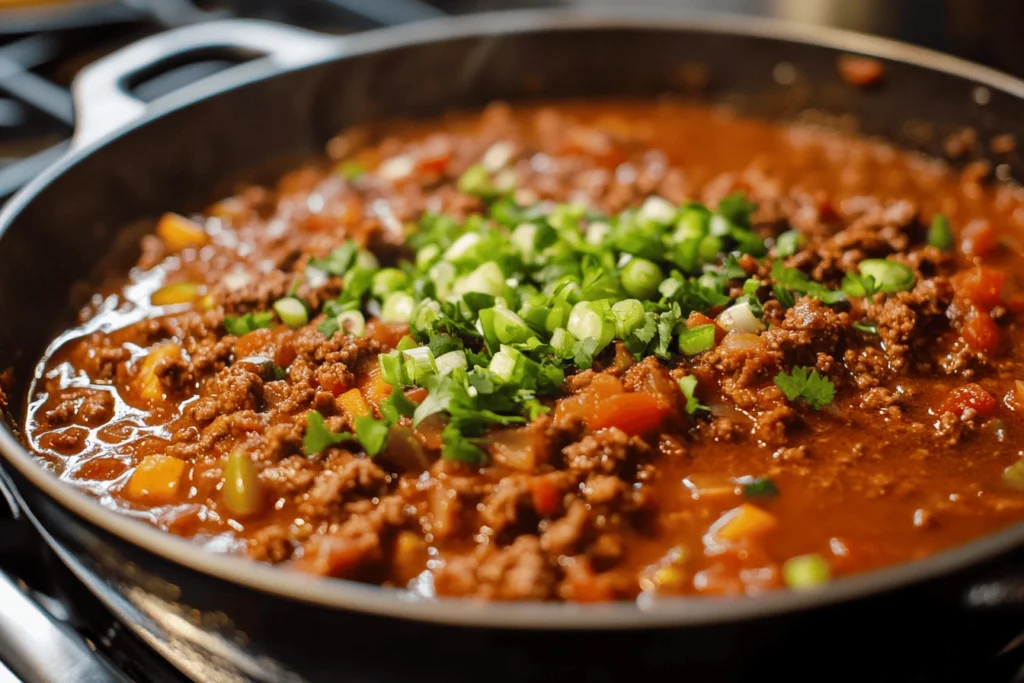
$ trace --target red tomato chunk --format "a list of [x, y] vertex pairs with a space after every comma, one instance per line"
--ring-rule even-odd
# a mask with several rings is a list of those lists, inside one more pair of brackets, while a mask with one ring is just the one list
[[995, 397], [975, 382], [952, 390], [939, 410], [939, 414], [951, 412], [961, 418], [967, 409], [972, 409], [982, 416], [989, 416], [993, 414], [997, 405]]

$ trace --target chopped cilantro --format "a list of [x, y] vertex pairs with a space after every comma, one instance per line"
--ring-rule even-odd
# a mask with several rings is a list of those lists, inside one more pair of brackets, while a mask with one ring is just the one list
[[774, 379], [774, 383], [781, 389], [788, 400], [802, 399], [815, 410], [819, 410], [834, 401], [835, 387], [827, 377], [820, 376], [817, 370], [811, 370], [807, 367], [795, 366], [791, 373], [780, 372]]
[[355, 440], [356, 436], [348, 432], [334, 433], [327, 428], [322, 414], [315, 410], [311, 410], [306, 413], [307, 427], [303, 440], [303, 451], [305, 455], [310, 456], [320, 453], [329, 446]]
[[594, 337], [587, 337], [587, 338], [579, 340], [572, 347], [573, 360], [577, 367], [581, 369], [588, 369], [592, 367], [593, 363], [593, 357], [598, 345], [598, 339]]
[[707, 406], [701, 404], [694, 394], [698, 381], [695, 375], [688, 375], [678, 380], [678, 384], [686, 400], [685, 410], [688, 414], [692, 415], [700, 410], [710, 410]]
[[338, 174], [350, 181], [354, 180], [365, 174], [365, 168], [358, 162], [354, 160], [347, 160], [339, 164], [336, 169]]
[[774, 497], [779, 493], [778, 489], [772, 480], [767, 477], [759, 477], [755, 478], [745, 477], [739, 481], [742, 483], [744, 495], [748, 498], [763, 498]]
[[882, 290], [871, 275], [862, 275], [857, 273], [849, 272], [844, 276], [842, 284], [842, 291], [849, 297], [859, 297], [870, 298]]
[[871, 321], [858, 321], [853, 323], [854, 328], [866, 334], [873, 335], [877, 335], [878, 333], [877, 325]]
[[927, 236], [927, 243], [931, 246], [935, 247], [943, 251], [948, 251], [952, 249], [954, 245], [954, 238], [950, 224], [947, 217], [943, 213], [934, 214]]
[[264, 312], [252, 312], [244, 314], [240, 316], [225, 316], [224, 325], [228, 333], [236, 337], [244, 335], [257, 329], [270, 328], [274, 326], [275, 314], [271, 311]]
[[728, 195], [719, 202], [717, 209], [717, 213], [723, 216], [735, 225], [742, 227], [749, 227], [751, 215], [757, 207], [744, 193], [736, 191]]
[[309, 260], [309, 266], [330, 275], [340, 277], [344, 276], [355, 261], [358, 251], [358, 246], [354, 240], [348, 240], [339, 247], [333, 250], [323, 258]]
[[379, 420], [370, 415], [363, 415], [355, 419], [354, 424], [357, 438], [370, 457], [376, 456], [385, 446], [390, 428], [387, 420]]
[[785, 267], [780, 260], [772, 263], [771, 274], [772, 279], [775, 283], [773, 289], [777, 299], [787, 307], [791, 307], [795, 302], [795, 294], [808, 295], [818, 299], [827, 305], [834, 305], [845, 300], [844, 291], [832, 290], [813, 280], [805, 273], [795, 268]]
[[778, 257], [783, 258], [794, 255], [806, 241], [802, 234], [794, 230], [789, 230], [779, 235], [776, 241], [776, 253]]

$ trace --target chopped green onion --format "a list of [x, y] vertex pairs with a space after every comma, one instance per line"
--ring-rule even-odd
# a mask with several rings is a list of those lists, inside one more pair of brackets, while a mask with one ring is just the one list
[[588, 302], [579, 302], [571, 310], [567, 326], [567, 330], [575, 337], [581, 340], [589, 338], [597, 339], [596, 353], [608, 345], [615, 336], [616, 326], [614, 317], [606, 300]]
[[415, 259], [415, 264], [417, 268], [426, 269], [435, 263], [442, 255], [442, 249], [437, 244], [428, 244], [417, 251]]
[[519, 250], [527, 258], [533, 256], [537, 246], [537, 239], [540, 228], [535, 224], [529, 223], [525, 223], [516, 227], [512, 232], [509, 239]]
[[1002, 476], [1004, 483], [1017, 490], [1024, 491], [1024, 458], [1022, 458], [1005, 469]]
[[707, 350], [713, 347], [715, 343], [715, 324], [701, 325], [685, 330], [680, 334], [678, 345], [680, 351], [686, 355], [692, 356]]
[[511, 382], [515, 376], [518, 367], [521, 354], [510, 347], [502, 345], [498, 353], [492, 358], [488, 368], [501, 382]]
[[435, 361], [437, 369], [439, 374], [446, 375], [459, 368], [465, 369], [468, 367], [468, 363], [465, 351], [458, 349], [449, 352], [437, 357]]
[[239, 517], [244, 517], [252, 515], [260, 511], [264, 502], [262, 489], [254, 463], [244, 448], [238, 446], [228, 455], [223, 474], [224, 478], [223, 497], [225, 505], [232, 514]]
[[505, 285], [505, 278], [498, 264], [490, 261], [482, 264], [469, 274], [455, 281], [452, 291], [452, 296], [457, 297], [469, 292], [485, 293], [496, 297], [501, 295]]
[[820, 554], [809, 554], [793, 557], [785, 562], [782, 569], [784, 581], [789, 588], [796, 590], [802, 590], [816, 587], [828, 581], [831, 573], [828, 563]]
[[383, 353], [378, 356], [378, 362], [381, 372], [382, 378], [389, 384], [400, 386], [406, 384], [404, 371], [402, 365], [402, 351], [397, 349], [388, 353]]
[[403, 365], [403, 369], [406, 375], [416, 384], [420, 384], [429, 376], [437, 373], [438, 371], [433, 354], [428, 347], [422, 346], [411, 349], [402, 352], [404, 357]]
[[780, 257], [787, 257], [795, 254], [806, 241], [804, 237], [799, 231], [792, 230], [781, 233], [776, 240], [776, 254]]
[[853, 323], [854, 328], [866, 334], [873, 335], [877, 335], [878, 333], [877, 325], [870, 321], [858, 321]]
[[415, 299], [410, 295], [403, 292], [394, 292], [387, 297], [384, 302], [381, 310], [380, 319], [385, 322], [408, 323], [412, 318], [415, 306]]
[[889, 293], [904, 291], [911, 289], [915, 282], [915, 276], [912, 270], [906, 265], [886, 259], [867, 259], [860, 262], [858, 267], [861, 275], [873, 278], [878, 291]]
[[710, 213], [705, 209], [691, 207], [684, 209], [677, 223], [677, 227], [674, 235], [675, 241], [681, 241], [689, 239], [699, 239], [708, 234]]
[[709, 231], [710, 235], [721, 237], [729, 235], [733, 227], [727, 218], [718, 214], [713, 214], [710, 219], [709, 226]]
[[487, 169], [481, 164], [474, 164], [467, 169], [458, 180], [457, 186], [459, 191], [465, 194], [469, 194], [487, 198], [495, 193], [495, 189], [492, 183]]
[[419, 329], [426, 329], [436, 320], [441, 316], [441, 306], [439, 302], [431, 299], [425, 299], [417, 305], [413, 318], [413, 325]]
[[544, 327], [549, 332], [554, 332], [555, 329], [567, 326], [572, 307], [568, 302], [560, 300], [550, 301], [550, 308], [547, 314]]
[[637, 212], [637, 219], [642, 222], [652, 222], [665, 225], [669, 224], [675, 219], [677, 211], [677, 207], [670, 202], [658, 196], [649, 196]]
[[685, 410], [690, 416], [701, 410], [709, 410], [708, 406], [704, 406], [695, 396], [695, 392], [698, 382], [696, 375], [688, 375], [678, 379], [678, 384], [686, 400]]
[[615, 319], [616, 335], [619, 339], [625, 339], [635, 330], [643, 325], [645, 320], [645, 313], [643, 305], [638, 299], [627, 299], [613, 304], [611, 310]]
[[778, 495], [778, 490], [774, 483], [770, 478], [764, 477], [759, 477], [743, 483], [743, 492], [746, 497], [751, 498], [755, 498], [772, 497]]
[[651, 299], [658, 291], [658, 287], [663, 277], [661, 269], [654, 262], [641, 258], [633, 258], [624, 268], [621, 275], [621, 283], [623, 288], [630, 296], [643, 300]]
[[396, 349], [403, 352], [420, 346], [413, 337], [407, 334], [402, 337], [396, 345]]
[[396, 268], [384, 268], [375, 273], [372, 280], [371, 291], [374, 296], [379, 298], [383, 298], [390, 293], [402, 289], [407, 286], [409, 278], [407, 274]]
[[307, 324], [309, 318], [307, 309], [304, 303], [296, 297], [286, 297], [276, 301], [272, 306], [282, 321], [290, 328], [295, 329]]
[[563, 203], [553, 207], [547, 218], [548, 223], [557, 230], [569, 232], [570, 231], [576, 232], [579, 228], [579, 223], [586, 213], [586, 207], [580, 204], [568, 203]]
[[345, 334], [355, 337], [360, 338], [365, 334], [366, 322], [362, 313], [354, 310], [340, 312], [336, 317], [339, 327]]
[[586, 243], [594, 245], [600, 245], [607, 240], [612, 231], [612, 227], [608, 223], [600, 222], [596, 222], [589, 225], [586, 234]]
[[698, 245], [698, 255], [701, 261], [706, 263], [715, 261], [724, 248], [724, 244], [722, 239], [718, 237], [709, 235], [701, 239]]
[[472, 250], [481, 242], [482, 237], [479, 233], [471, 232], [467, 232], [459, 237], [443, 254], [443, 259], [451, 263], [458, 263], [471, 254]]
[[553, 330], [550, 342], [550, 345], [555, 355], [561, 358], [572, 358], [573, 354], [573, 347], [577, 341], [564, 327], [558, 327]]
[[357, 253], [355, 263], [356, 267], [368, 270], [376, 270], [380, 268], [380, 265], [376, 255], [369, 251], [361, 248]]
[[933, 218], [927, 236], [927, 243], [931, 246], [935, 247], [943, 251], [949, 251], [954, 245], [954, 239], [950, 224], [946, 216], [941, 213], [937, 213]]
[[510, 310], [502, 308], [495, 308], [493, 323], [496, 338], [502, 343], [509, 344], [524, 342], [532, 336], [533, 332], [522, 318]]
[[339, 175], [350, 181], [354, 180], [361, 176], [365, 173], [365, 169], [359, 162], [352, 160], [348, 160], [339, 164], [336, 170]]

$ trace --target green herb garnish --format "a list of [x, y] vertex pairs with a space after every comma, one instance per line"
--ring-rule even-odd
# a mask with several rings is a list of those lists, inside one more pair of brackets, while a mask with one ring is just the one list
[[263, 312], [252, 312], [244, 314], [240, 316], [225, 316], [224, 321], [225, 328], [230, 335], [238, 337], [258, 329], [273, 328], [275, 316], [272, 311], [265, 311]]
[[774, 383], [781, 389], [788, 400], [792, 401], [801, 399], [815, 410], [819, 410], [834, 401], [835, 388], [832, 382], [826, 377], [822, 376], [815, 370], [811, 370], [807, 367], [795, 366], [790, 373], [780, 372], [774, 379]]

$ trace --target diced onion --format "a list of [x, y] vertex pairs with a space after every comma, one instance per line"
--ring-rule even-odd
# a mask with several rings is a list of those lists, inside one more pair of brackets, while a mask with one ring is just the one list
[[222, 281], [224, 285], [228, 290], [235, 291], [239, 290], [251, 283], [252, 277], [250, 273], [236, 270], [229, 273], [224, 276]]
[[738, 350], [744, 350], [757, 349], [761, 347], [763, 343], [759, 335], [752, 333], [735, 331], [728, 334], [722, 339], [721, 347]]
[[512, 157], [514, 151], [514, 147], [512, 143], [508, 141], [500, 141], [493, 144], [484, 154], [481, 160], [482, 165], [491, 173], [497, 172], [508, 164]]
[[403, 179], [411, 175], [414, 169], [414, 164], [412, 159], [405, 155], [400, 155], [389, 159], [382, 163], [378, 170], [378, 175], [387, 180], [392, 181]]
[[717, 324], [728, 331], [744, 332], [751, 333], [759, 333], [765, 329], [765, 325], [753, 312], [748, 302], [741, 302], [728, 308], [719, 315], [716, 319]]
[[640, 221], [667, 224], [674, 221], [678, 211], [675, 205], [661, 197], [655, 195], [647, 198], [637, 213], [637, 217]]

